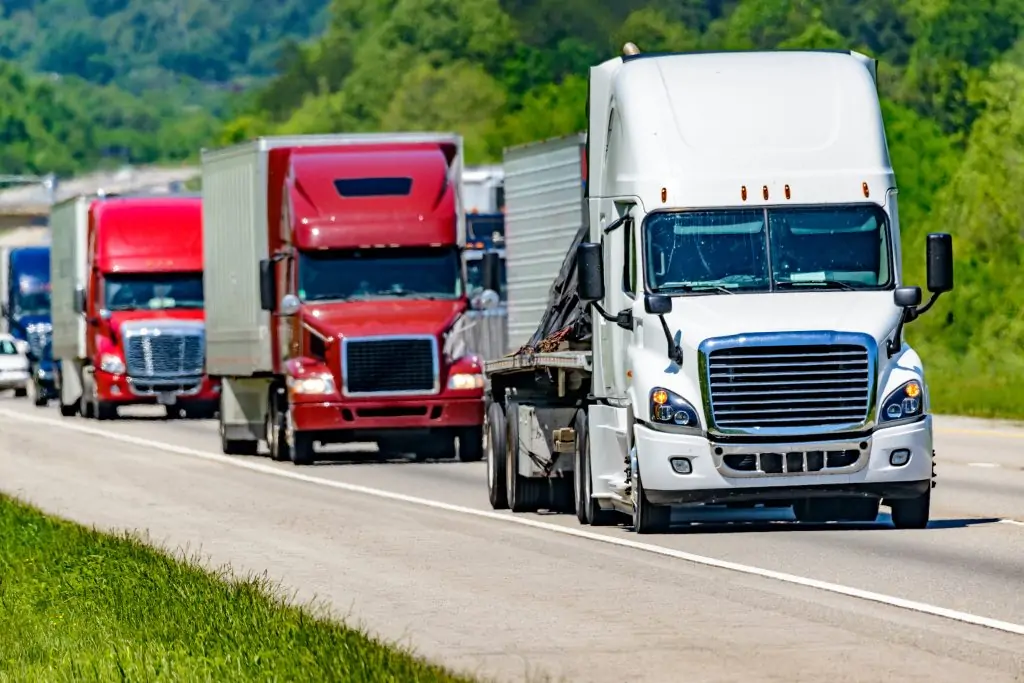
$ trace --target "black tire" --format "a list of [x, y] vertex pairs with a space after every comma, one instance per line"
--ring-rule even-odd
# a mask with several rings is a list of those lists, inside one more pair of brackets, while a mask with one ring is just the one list
[[265, 425], [265, 439], [267, 443], [270, 457], [273, 461], [282, 462], [292, 460], [290, 448], [287, 442], [287, 436], [285, 416], [276, 404], [277, 400], [272, 394], [269, 402]]
[[103, 401], [97, 401], [94, 405], [95, 416], [97, 420], [114, 420], [118, 418], [117, 407], [115, 403]]
[[238, 440], [226, 438], [223, 423], [219, 421], [219, 429], [222, 453], [229, 455], [237, 455], [254, 456], [258, 454], [258, 440]]
[[460, 430], [458, 438], [458, 459], [462, 462], [479, 462], [483, 457], [483, 426], [466, 428]]
[[63, 417], [73, 417], [79, 413], [79, 406], [77, 402], [70, 405], [64, 405], [58, 397], [58, 404], [60, 415]]
[[896, 529], [925, 529], [928, 525], [930, 514], [930, 500], [931, 488], [919, 497], [907, 499], [897, 499], [888, 502], [891, 512], [891, 519]]
[[506, 495], [509, 507], [514, 512], [534, 512], [542, 508], [547, 501], [548, 495], [547, 481], [543, 479], [526, 477], [518, 475], [519, 455], [519, 428], [518, 403], [510, 402], [506, 412], [506, 455], [505, 459], [506, 473]]
[[507, 450], [505, 412], [502, 406], [493, 401], [488, 408], [487, 418], [488, 440], [486, 451], [488, 469], [487, 474], [488, 496], [492, 509], [497, 510], [504, 510], [509, 508], [507, 495], [506, 474], [506, 466], [505, 462]]
[[19, 398], [23, 398], [27, 397], [28, 393], [27, 387], [23, 387], [19, 388], [14, 388], [14, 397]]
[[33, 402], [36, 407], [45, 407], [49, 404], [49, 400], [46, 394], [37, 389]]
[[793, 506], [794, 514], [799, 522], [804, 523], [850, 522], [857, 523], [867, 523], [874, 522], [877, 518], [881, 499], [875, 498], [843, 498], [814, 498], [797, 500]]
[[574, 488], [575, 510], [577, 518], [581, 524], [593, 526], [612, 526], [618, 523], [620, 515], [615, 511], [601, 509], [598, 503], [592, 496], [592, 474], [587, 412], [585, 408], [579, 411], [574, 422], [574, 427], [576, 435], [576, 444], [574, 466]]
[[311, 435], [301, 432], [294, 432], [293, 438], [293, 442], [290, 449], [290, 455], [292, 463], [297, 466], [310, 466], [316, 461], [315, 442]]
[[651, 504], [647, 498], [642, 482], [641, 474], [638, 468], [635, 474], [635, 481], [631, 482], [634, 489], [633, 524], [635, 532], [639, 534], [663, 533], [670, 528], [671, 506]]

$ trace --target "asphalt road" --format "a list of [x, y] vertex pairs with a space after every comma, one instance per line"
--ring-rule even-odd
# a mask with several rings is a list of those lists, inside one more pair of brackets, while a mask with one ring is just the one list
[[230, 457], [219, 454], [215, 423], [138, 418], [107, 423], [59, 417], [55, 407], [37, 410], [28, 401], [0, 398], [0, 488], [67, 518], [105, 528], [142, 530], [164, 547], [199, 552], [211, 564], [230, 563], [238, 572], [267, 572], [300, 598], [325, 600], [341, 617], [453, 667], [506, 680], [639, 681], [987, 681], [1024, 681], [1024, 427], [958, 419], [939, 419], [936, 437], [938, 486], [929, 530], [896, 531], [883, 513], [873, 525], [797, 526], [785, 512], [732, 511], [680, 517], [671, 534], [639, 537], [626, 529], [584, 529], [569, 515], [515, 515], [491, 512], [486, 500], [485, 464], [378, 462], [374, 454], [343, 454], [304, 469], [258, 457]]

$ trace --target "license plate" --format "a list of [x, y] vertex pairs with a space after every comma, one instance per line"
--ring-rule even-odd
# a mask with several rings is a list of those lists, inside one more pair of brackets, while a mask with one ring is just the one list
[[173, 392], [164, 392], [157, 395], [157, 399], [158, 403], [162, 405], [168, 406], [172, 405], [176, 402], [176, 398]]

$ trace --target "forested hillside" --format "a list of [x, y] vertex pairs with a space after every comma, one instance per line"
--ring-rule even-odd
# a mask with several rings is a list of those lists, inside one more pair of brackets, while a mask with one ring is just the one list
[[[939, 411], [1024, 416], [1024, 0], [330, 0], [322, 36], [298, 46], [283, 44], [282, 71], [267, 85], [251, 89], [234, 100], [240, 114], [225, 123], [213, 141], [227, 143], [260, 134], [451, 128], [465, 134], [470, 163], [498, 159], [504, 146], [583, 129], [586, 67], [618, 53], [623, 41], [633, 41], [646, 51], [753, 48], [853, 48], [878, 56], [890, 148], [899, 184], [907, 282], [924, 284], [924, 239], [929, 230], [952, 232], [957, 256], [957, 289], [910, 329], [910, 339], [924, 354]], [[293, 21], [298, 7], [317, 2], [268, 3], [265, 12], [282, 20], [272, 31], [266, 23], [244, 22], [240, 1], [201, 4], [198, 0], [145, 5], [129, 0], [31, 0], [4, 3], [9, 28], [11, 16], [22, 16], [17, 41], [0, 42], [40, 68], [52, 68], [44, 54], [59, 54], [68, 44], [34, 37], [22, 15], [10, 11], [21, 6], [92, 6], [136, 37], [122, 40], [119, 33], [86, 33], [97, 37], [108, 76], [84, 73], [100, 81], [119, 78], [133, 88], [133, 49], [140, 63], [207, 80], [238, 79], [242, 74], [266, 72], [275, 48], [273, 37], [300, 34], [316, 22]], [[77, 164], [108, 148], [175, 157], [193, 149], [214, 129], [208, 114], [195, 112], [183, 117], [148, 94], [144, 104], [98, 95], [67, 84], [21, 86], [13, 119], [0, 108], [0, 153], [27, 156], [34, 166], [70, 156]], [[159, 16], [158, 26], [199, 27], [196, 17], [211, 16], [209, 32], [190, 28], [159, 34], [139, 28]], [[236, 36], [215, 50], [209, 36]], [[0, 88], [14, 77], [0, 70]]]

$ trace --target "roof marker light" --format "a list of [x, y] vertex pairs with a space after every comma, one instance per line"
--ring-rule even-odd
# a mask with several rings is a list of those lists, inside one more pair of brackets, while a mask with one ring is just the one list
[[791, 191], [790, 187], [787, 183], [784, 187], [784, 191], [785, 197], [787, 200], [791, 199]]
[[639, 48], [635, 44], [631, 42], [626, 42], [622, 49], [623, 55], [627, 55], [630, 56], [639, 54], [640, 52]]
[[745, 185], [741, 187], [741, 197], [743, 201], [747, 201], [747, 189]]
[[868, 198], [870, 195], [870, 191], [867, 182], [862, 182], [862, 191], [865, 198]]
[[769, 199], [769, 191], [767, 185], [764, 185], [762, 189], [762, 193], [764, 201]]
[[661, 187], [661, 200], [664, 204], [667, 200], [667, 188], [663, 187], [662, 189]]

